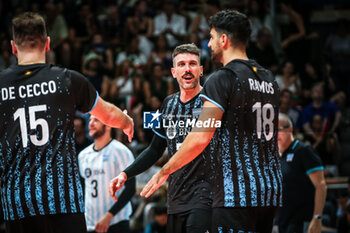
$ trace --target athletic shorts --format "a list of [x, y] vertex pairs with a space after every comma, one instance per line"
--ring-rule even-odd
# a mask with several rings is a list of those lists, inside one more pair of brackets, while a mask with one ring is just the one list
[[5, 221], [6, 231], [8, 233], [87, 233], [85, 218], [83, 213], [76, 213], [74, 214], [64, 214], [44, 215], [28, 217], [22, 219], [10, 221]]
[[203, 233], [210, 232], [211, 226], [211, 219], [212, 211], [209, 209], [193, 209], [188, 211], [175, 214], [169, 214], [167, 220], [167, 228], [166, 232], [169, 233]]
[[277, 210], [277, 207], [249, 207], [229, 208], [223, 207], [221, 208], [213, 208], [212, 223], [212, 230], [210, 233], [238, 233], [248, 232], [271, 233], [273, 226], [273, 221], [275, 214]]

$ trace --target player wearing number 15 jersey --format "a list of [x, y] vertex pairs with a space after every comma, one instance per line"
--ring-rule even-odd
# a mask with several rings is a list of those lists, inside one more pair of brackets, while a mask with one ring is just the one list
[[45, 63], [45, 52], [49, 50], [50, 39], [46, 35], [45, 23], [42, 17], [33, 13], [24, 13], [13, 20], [13, 33], [12, 50], [19, 60], [17, 64], [0, 73], [0, 111], [1, 115], [0, 128], [0, 170], [2, 207], [6, 223], [6, 231], [19, 233], [24, 232], [86, 232], [84, 217], [84, 203], [82, 187], [80, 182], [77, 159], [75, 155], [75, 150], [73, 120], [75, 111], [89, 112], [99, 118], [104, 122], [115, 127], [120, 127], [131, 136], [133, 131], [127, 129], [133, 127], [133, 121], [119, 109], [101, 99], [92, 85], [80, 73], [50, 65]]

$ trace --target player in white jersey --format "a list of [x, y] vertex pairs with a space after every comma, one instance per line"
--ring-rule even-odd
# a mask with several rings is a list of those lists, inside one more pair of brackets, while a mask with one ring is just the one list
[[135, 178], [116, 193], [118, 200], [116, 203], [108, 193], [109, 181], [121, 172], [134, 161], [133, 153], [124, 145], [111, 137], [111, 127], [105, 125], [96, 118], [91, 115], [89, 126], [89, 135], [94, 139], [94, 143], [84, 149], [79, 155], [79, 164], [81, 176], [85, 179], [85, 216], [88, 232], [121, 232], [126, 233], [130, 231], [129, 226], [129, 217], [132, 211], [130, 200], [135, 193]]

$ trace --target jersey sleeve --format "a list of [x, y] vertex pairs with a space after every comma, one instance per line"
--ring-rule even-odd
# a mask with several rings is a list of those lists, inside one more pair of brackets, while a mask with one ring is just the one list
[[81, 74], [77, 72], [70, 70], [71, 76], [72, 90], [76, 106], [76, 109], [83, 113], [90, 112], [95, 106], [97, 102], [98, 98], [98, 93], [92, 84]]
[[302, 165], [306, 173], [306, 175], [308, 175], [313, 172], [319, 170], [323, 170], [324, 168], [322, 164], [322, 162], [320, 158], [313, 149], [309, 146], [304, 146], [306, 147], [301, 148], [299, 152], [301, 160], [302, 160]]
[[209, 101], [213, 103], [218, 106], [224, 113], [228, 106], [229, 99], [232, 92], [233, 84], [233, 73], [230, 71], [224, 70], [220, 70], [211, 75], [205, 83], [201, 92], [200, 97], [205, 101]]

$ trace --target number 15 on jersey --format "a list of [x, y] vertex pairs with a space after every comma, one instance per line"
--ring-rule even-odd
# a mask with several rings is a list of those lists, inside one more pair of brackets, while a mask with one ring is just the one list
[[[37, 146], [41, 146], [47, 143], [49, 138], [49, 129], [47, 121], [45, 119], [41, 118], [36, 119], [35, 114], [37, 113], [35, 112], [46, 111], [48, 106], [44, 105], [35, 105], [37, 106], [32, 106], [28, 108], [29, 118], [29, 128], [32, 130], [36, 129], [40, 125], [42, 130], [41, 135], [42, 135], [40, 140], [37, 136], [36, 134], [32, 135], [30, 135], [30, 140], [33, 144]], [[28, 146], [28, 134], [26, 118], [26, 109], [24, 108], [19, 108], [13, 113], [14, 120], [15, 122], [18, 118], [19, 120], [20, 128], [21, 132], [22, 144], [24, 148]]]

